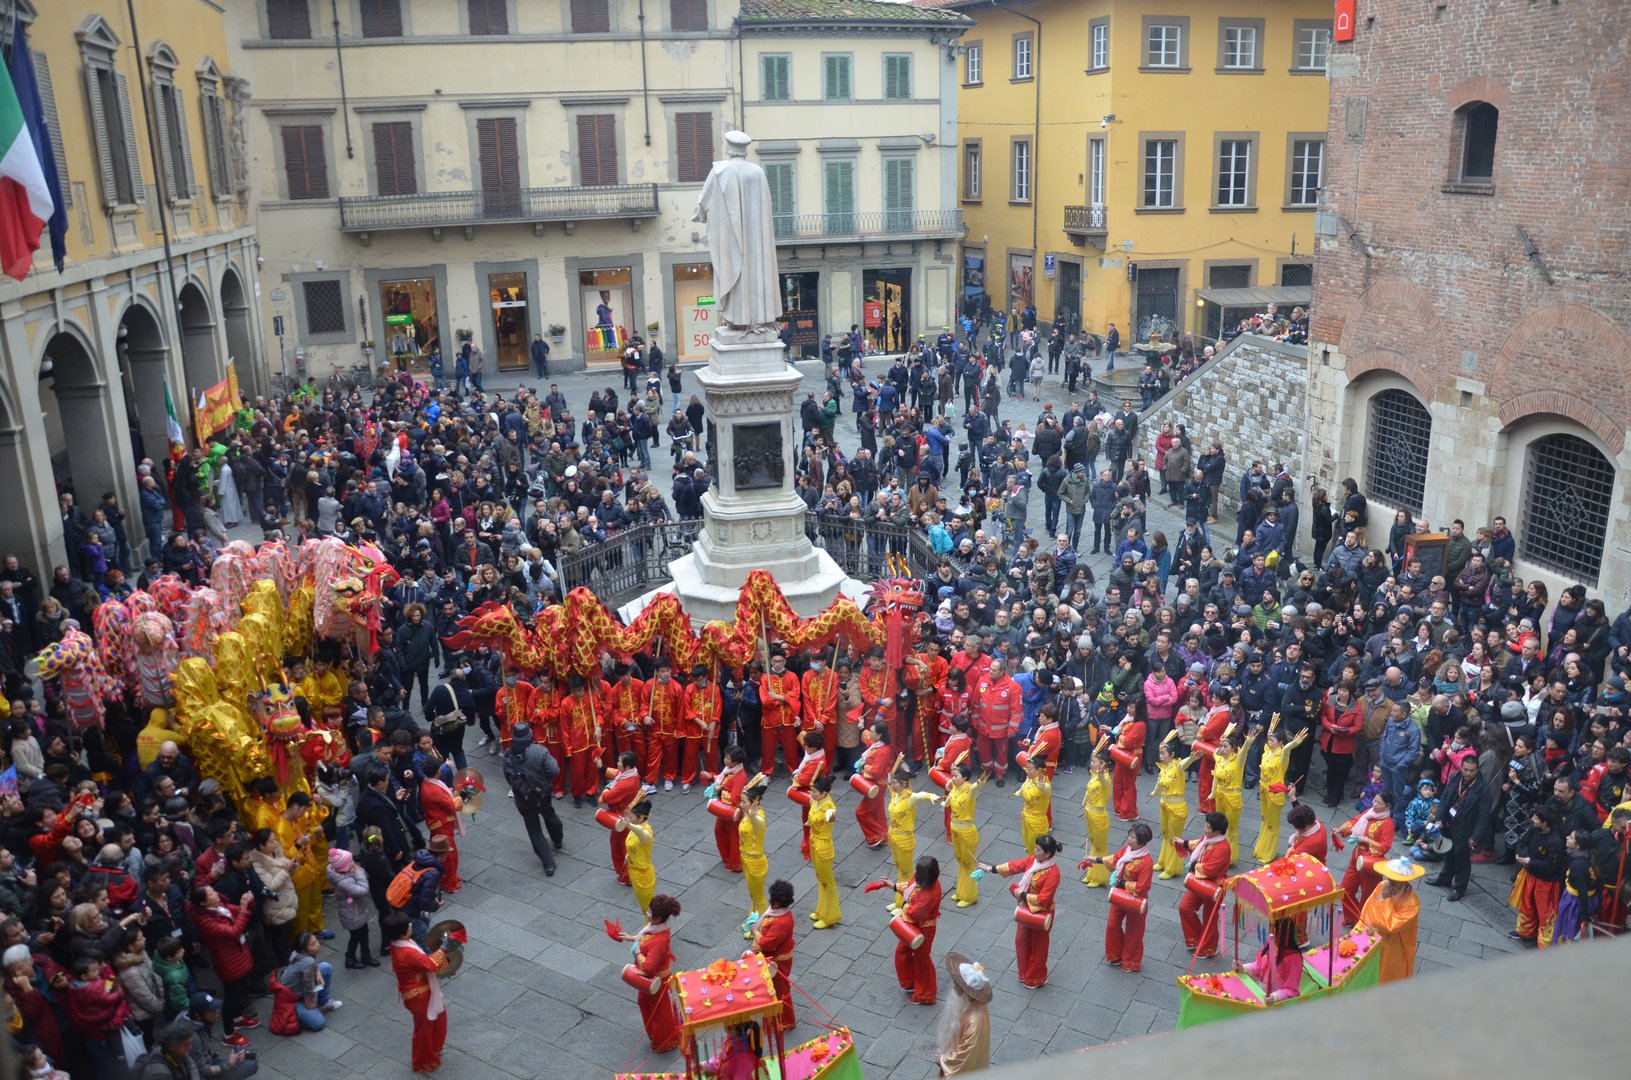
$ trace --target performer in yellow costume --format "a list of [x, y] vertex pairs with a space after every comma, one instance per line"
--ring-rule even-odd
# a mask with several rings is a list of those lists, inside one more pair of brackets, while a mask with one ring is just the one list
[[816, 930], [826, 929], [838, 924], [842, 917], [834, 871], [835, 851], [833, 832], [837, 812], [831, 793], [833, 777], [830, 772], [818, 777], [812, 784], [812, 800], [809, 810], [811, 864], [817, 881], [817, 910], [810, 915]]
[[1035, 847], [1036, 838], [1051, 831], [1051, 785], [1043, 768], [1039, 767], [1043, 763], [1028, 755], [1024, 765], [1025, 779], [1016, 795], [1022, 802], [1021, 822], [1022, 832], [1022, 850], [1029, 852]]
[[1226, 734], [1218, 740], [1213, 767], [1213, 795], [1217, 811], [1223, 813], [1228, 823], [1227, 836], [1231, 854], [1231, 866], [1239, 857], [1239, 823], [1243, 808], [1243, 793], [1242, 789], [1244, 756], [1235, 749], [1230, 736]]
[[985, 780], [973, 781], [974, 768], [966, 763], [955, 767], [946, 798], [951, 812], [952, 844], [958, 868], [957, 882], [955, 894], [957, 907], [964, 908], [979, 902], [978, 880], [973, 877], [979, 842], [979, 834], [974, 822], [978, 793]]
[[1308, 728], [1286, 743], [1282, 743], [1276, 730], [1280, 714], [1274, 714], [1270, 723], [1261, 760], [1259, 788], [1262, 825], [1253, 850], [1253, 856], [1260, 864], [1266, 864], [1279, 856], [1278, 842], [1283, 808], [1287, 802], [1288, 790], [1284, 782], [1287, 770], [1289, 754], [1306, 738]]
[[887, 813], [889, 846], [896, 870], [896, 889], [895, 900], [889, 907], [891, 914], [901, 914], [904, 892], [914, 878], [916, 858], [916, 808], [921, 803], [940, 803], [940, 797], [932, 793], [912, 791], [911, 775], [897, 758], [897, 765], [890, 777]]
[[[1102, 740], [1090, 761], [1090, 776], [1082, 803], [1088, 836], [1087, 853], [1090, 859], [1101, 859], [1108, 856], [1109, 820], [1109, 809], [1111, 798], [1111, 762], [1101, 752], [1106, 740]], [[1093, 889], [1108, 885], [1110, 875], [1109, 866], [1091, 861], [1086, 874], [1081, 881]]]
[[1158, 798], [1162, 841], [1157, 862], [1160, 879], [1167, 880], [1184, 873], [1185, 856], [1177, 850], [1176, 843], [1182, 836], [1188, 815], [1188, 808], [1185, 796], [1186, 769], [1198, 759], [1194, 756], [1180, 760], [1176, 758], [1172, 749], [1173, 732], [1158, 749], [1158, 773], [1157, 786], [1151, 797]]
[[[769, 908], [765, 890], [768, 873], [768, 860], [765, 854], [766, 819], [762, 801], [769, 782], [760, 773], [742, 790], [743, 814], [738, 824], [739, 845], [744, 878], [750, 897], [750, 919], [763, 914]], [[744, 939], [752, 939], [752, 929], [748, 926], [743, 933]]]
[[626, 866], [640, 912], [648, 911], [656, 890], [656, 877], [652, 855], [654, 842], [654, 830], [648, 821], [653, 806], [648, 799], [643, 799], [623, 811], [626, 825]]

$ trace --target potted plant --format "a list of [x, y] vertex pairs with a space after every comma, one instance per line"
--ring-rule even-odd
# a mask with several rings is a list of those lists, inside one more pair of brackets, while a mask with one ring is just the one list
[[461, 343], [473, 341], [473, 329], [461, 327], [456, 330], [456, 339]]
[[557, 343], [563, 340], [568, 329], [563, 325], [559, 323], [550, 323], [547, 328], [548, 336]]

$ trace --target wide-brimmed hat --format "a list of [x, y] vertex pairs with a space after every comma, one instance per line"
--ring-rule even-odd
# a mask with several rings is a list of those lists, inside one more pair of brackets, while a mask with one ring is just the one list
[[1412, 859], [1407, 855], [1401, 855], [1394, 858], [1375, 864], [1374, 868], [1378, 874], [1390, 880], [1400, 882], [1410, 882], [1427, 875], [1427, 866]]
[[981, 1004], [988, 1004], [992, 999], [994, 987], [991, 978], [983, 966], [958, 952], [952, 951], [947, 953], [944, 962], [946, 969], [958, 992], [971, 1000]]

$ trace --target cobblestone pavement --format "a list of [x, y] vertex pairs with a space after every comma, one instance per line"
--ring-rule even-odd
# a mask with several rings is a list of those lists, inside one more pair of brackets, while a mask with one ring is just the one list
[[[639, 920], [632, 894], [610, 872], [606, 831], [593, 822], [592, 809], [558, 805], [567, 833], [556, 876], [543, 877], [505, 792], [498, 760], [478, 749], [471, 763], [484, 771], [493, 793], [460, 844], [465, 889], [448, 899], [442, 915], [463, 920], [471, 933], [464, 970], [446, 986], [451, 1031], [440, 1075], [455, 1080], [490, 1077], [595, 1078], [626, 1070], [678, 1068], [679, 1054], [651, 1055], [631, 991], [619, 978], [629, 949], [606, 939], [600, 920], [613, 916], [632, 928]], [[960, 911], [948, 898], [955, 867], [936, 809], [920, 813], [918, 852], [939, 857], [948, 887], [935, 946], [936, 959], [955, 948], [982, 961], [996, 976], [992, 1061], [1006, 1063], [1174, 1029], [1179, 998], [1174, 981], [1191, 962], [1176, 920], [1181, 881], [1155, 882], [1142, 972], [1129, 976], [1102, 963], [1106, 898], [1067, 872], [1050, 947], [1050, 982], [1040, 992], [1020, 988], [1014, 970], [1012, 905], [1000, 879], [986, 878], [980, 904]], [[855, 1033], [867, 1076], [914, 1080], [934, 1076], [933, 1029], [939, 1010], [911, 1004], [895, 982], [885, 894], [863, 895], [861, 885], [891, 871], [888, 850], [867, 850], [851, 817], [857, 796], [845, 785], [834, 789], [840, 801], [836, 872], [845, 916], [841, 926], [822, 932], [808, 928], [815, 895], [814, 873], [798, 854], [798, 817], [782, 775], [767, 800], [770, 872], [795, 884], [799, 924], [793, 980], [823, 1008]], [[409, 1076], [409, 1026], [388, 968], [356, 972], [341, 970], [343, 931], [323, 954], [336, 965], [336, 993], [346, 1001], [321, 1032], [281, 1039], [261, 1028], [253, 1033], [263, 1077]], [[741, 951], [740, 923], [749, 904], [744, 884], [721, 867], [699, 787], [688, 793], [654, 795], [658, 888], [681, 899], [674, 944], [680, 966], [697, 966]], [[1511, 951], [1508, 868], [1479, 865], [1465, 901], [1447, 904], [1445, 891], [1422, 886], [1419, 970], [1425, 973]], [[1002, 791], [988, 785], [979, 801], [980, 858], [993, 862], [1020, 856], [1019, 811], [1012, 783]], [[1072, 867], [1086, 836], [1080, 808], [1085, 772], [1058, 776], [1054, 799], [1056, 830]], [[556, 378], [575, 406], [596, 386], [618, 385], [615, 373]], [[825, 1016], [795, 991], [799, 1024], [790, 1041], [813, 1038]], [[1240, 833], [1248, 850], [1257, 833], [1257, 804], [1249, 795]], [[1143, 819], [1159, 832], [1148, 776], [1139, 791]], [[1035, 405], [1009, 400], [1003, 414], [1034, 420]], [[848, 451], [855, 431], [846, 401], [838, 430]], [[1150, 528], [1172, 530], [1181, 523], [1157, 508]], [[1324, 820], [1339, 824], [1353, 811], [1326, 809], [1315, 802]], [[815, 390], [818, 365], [800, 365]], [[1089, 563], [1102, 578], [1109, 561], [1097, 557]], [[493, 377], [489, 389], [515, 383]]]

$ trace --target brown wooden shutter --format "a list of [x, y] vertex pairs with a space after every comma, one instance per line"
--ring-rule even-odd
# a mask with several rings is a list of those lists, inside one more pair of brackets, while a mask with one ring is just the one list
[[506, 0], [467, 0], [467, 12], [469, 31], [472, 35], [507, 35], [509, 31], [508, 24]]
[[611, 186], [619, 183], [615, 117], [609, 114], [577, 116], [580, 183], [584, 186]]
[[671, 0], [671, 10], [670, 15], [671, 29], [678, 31], [703, 31], [708, 29], [707, 12], [707, 0]]
[[361, 20], [362, 36], [366, 38], [399, 37], [403, 35], [403, 29], [400, 0], [361, 0]]
[[515, 117], [495, 117], [478, 119], [478, 142], [484, 209], [484, 216], [510, 217], [520, 213], [520, 182], [517, 126]]
[[372, 126], [377, 190], [379, 195], [407, 195], [417, 193], [416, 162], [414, 152], [412, 123], [407, 121], [375, 122]]
[[610, 29], [609, 11], [607, 0], [571, 0], [570, 5], [571, 28], [573, 33], [607, 33]]
[[275, 39], [309, 39], [311, 35], [311, 24], [307, 0], [267, 0], [267, 29], [269, 37]]
[[683, 183], [699, 183], [705, 181], [712, 165], [712, 113], [678, 113], [675, 117], [676, 141], [676, 181]]
[[288, 196], [291, 200], [327, 198], [329, 193], [323, 133], [321, 125], [290, 125], [281, 128]]

